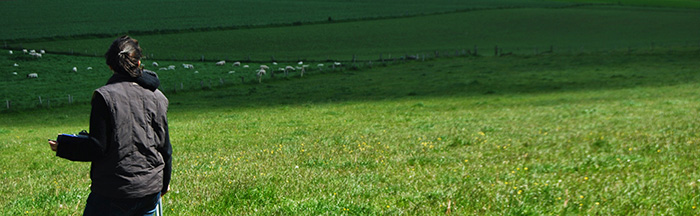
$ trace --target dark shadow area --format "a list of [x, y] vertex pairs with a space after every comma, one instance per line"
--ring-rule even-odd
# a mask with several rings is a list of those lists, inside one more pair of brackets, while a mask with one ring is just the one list
[[281, 78], [258, 84], [248, 84], [183, 93], [168, 94], [173, 109], [204, 109], [222, 107], [246, 107], [292, 105], [315, 103], [332, 103], [356, 101], [389, 100], [405, 98], [446, 97], [469, 97], [562, 92], [669, 86], [700, 82], [700, 51], [670, 51], [662, 53], [642, 54], [626, 54], [622, 53], [604, 54], [518, 56], [496, 57], [469, 57], [449, 58], [389, 66], [376, 65], [373, 69], [320, 74], [304, 77]]

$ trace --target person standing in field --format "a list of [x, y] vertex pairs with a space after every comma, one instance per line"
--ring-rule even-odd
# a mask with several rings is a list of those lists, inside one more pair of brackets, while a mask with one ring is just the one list
[[160, 82], [154, 72], [142, 69], [140, 60], [142, 56], [138, 41], [127, 36], [122, 36], [112, 43], [105, 55], [106, 61], [113, 73], [107, 84], [94, 92], [91, 103], [90, 132], [81, 142], [73, 141], [62, 141], [60, 135], [57, 141], [49, 141], [50, 146], [57, 156], [74, 161], [91, 161], [90, 177], [92, 181], [90, 194], [83, 215], [153, 215], [160, 198], [168, 192], [171, 175], [172, 149], [169, 137], [167, 116], [168, 100], [157, 88]]

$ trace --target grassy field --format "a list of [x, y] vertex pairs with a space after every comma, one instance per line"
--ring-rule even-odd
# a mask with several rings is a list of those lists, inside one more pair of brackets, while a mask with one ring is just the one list
[[99, 2], [88, 2], [73, 0], [60, 1], [34, 0], [32, 1], [0, 1], [0, 13], [9, 18], [0, 20], [3, 30], [0, 34], [0, 39], [16, 41], [43, 39], [53, 40], [66, 37], [100, 36], [122, 34], [128, 32], [167, 32], [197, 29], [202, 30], [224, 28], [233, 28], [278, 25], [286, 25], [327, 21], [329, 17], [336, 21], [360, 19], [370, 19], [428, 14], [468, 10], [474, 10], [513, 7], [523, 7], [534, 8], [567, 6], [577, 4], [614, 4], [638, 6], [659, 6], [663, 7], [700, 8], [700, 2], [691, 0], [654, 1], [650, 0], [560, 0], [556, 1], [542, 0], [470, 0], [466, 1], [446, 0], [421, 1], [415, 0], [406, 1], [388, 0], [375, 1], [365, 0], [345, 1], [341, 0], [321, 1], [306, 0], [300, 1], [246, 0], [231, 1], [219, 0], [195, 1], [184, 1], [168, 0], [143, 2], [134, 0]]
[[[699, 102], [698, 51], [629, 55], [611, 54], [556, 55], [531, 57], [512, 57], [449, 58], [339, 73], [328, 73], [285, 81], [233, 86], [220, 89], [168, 95], [171, 103], [169, 115], [175, 154], [172, 191], [165, 198], [166, 213], [182, 215], [248, 214], [253, 215], [288, 214], [316, 215], [320, 214], [363, 215], [385, 214], [436, 215], [448, 211], [457, 215], [484, 214], [663, 214], [690, 215], [700, 213], [700, 178], [697, 145], [700, 139], [697, 122]], [[69, 107], [0, 114], [0, 168], [6, 183], [0, 186], [0, 202], [5, 214], [71, 214], [80, 213], [89, 190], [88, 164], [71, 162], [54, 157], [44, 140], [61, 132], [79, 131], [88, 127], [89, 105], [75, 105]]]
[[58, 37], [78, 37], [122, 34], [126, 32], [166, 32], [196, 29], [234, 28], [276, 25], [288, 25], [313, 22], [327, 22], [329, 17], [334, 21], [361, 19], [369, 19], [449, 12], [460, 10], [508, 7], [545, 7], [571, 5], [571, 3], [539, 0], [435, 0], [431, 1], [407, 0], [402, 1], [392, 0], [356, 0], [352, 1], [336, 0], [319, 1], [313, 0], [280, 1], [268, 0], [244, 0], [230, 1], [222, 0], [188, 1], [166, 0], [145, 2], [133, 0], [98, 2], [91, 2], [68, 0], [59, 2], [46, 0], [34, 0], [32, 1], [0, 1], [0, 14], [10, 18], [0, 20], [3, 30], [0, 34], [0, 39], [22, 41], [28, 39], [54, 39]]
[[[38, 1], [0, 1], [0, 13], [13, 18], [0, 20], [3, 30], [0, 36], [16, 53], [0, 52], [0, 99], [13, 101], [13, 109], [0, 108], [0, 169], [0, 215], [80, 215], [89, 191], [89, 163], [72, 162], [55, 157], [45, 141], [59, 133], [74, 133], [88, 128], [90, 92], [105, 83], [110, 75], [101, 56], [115, 34], [131, 31], [146, 52], [145, 67], [157, 71], [170, 102], [169, 122], [174, 150], [174, 172], [170, 193], [164, 198], [166, 215], [444, 215], [700, 215], [699, 129], [700, 85], [700, 17], [698, 1], [518, 0], [360, 1], [193, 1], [138, 2], [138, 7], [118, 15], [113, 12], [137, 4], [133, 1], [100, 2]], [[265, 78], [261, 84], [253, 80], [253, 70], [263, 63], [274, 68], [295, 64], [299, 59], [311, 66], [306, 76]], [[425, 53], [427, 60], [379, 62], [380, 53], [385, 59]], [[15, 48], [47, 49], [42, 59], [31, 58]], [[447, 55], [478, 46], [479, 56], [448, 57]], [[233, 60], [248, 60], [249, 69], [231, 66]], [[114, 17], [139, 23], [132, 26], [113, 22]], [[353, 54], [359, 59], [359, 70], [350, 69]], [[510, 55], [494, 57], [494, 45]], [[340, 60], [345, 65], [332, 71], [330, 62]], [[213, 61], [230, 60], [226, 66], [215, 66]], [[39, 73], [38, 79], [26, 79], [27, 73]], [[195, 64], [195, 69], [182, 69], [182, 63]], [[175, 64], [176, 70], [157, 70]], [[77, 103], [66, 104], [70, 94]], [[272, 66], [272, 55], [280, 64]], [[325, 63], [322, 72], [315, 65]], [[161, 66], [150, 66], [155, 59]], [[442, 57], [432, 58], [437, 50]]]
[[[141, 41], [146, 54], [156, 59], [200, 60], [203, 55], [206, 60], [217, 61], [222, 59], [267, 61], [273, 58], [282, 61], [311, 60], [322, 61], [328, 59], [349, 61], [354, 56], [365, 61], [399, 55], [470, 50], [477, 46], [481, 55], [493, 55], [495, 46], [502, 48], [504, 52], [526, 54], [547, 51], [552, 47], [558, 52], [581, 52], [606, 50], [649, 49], [653, 47], [684, 46], [700, 47], [700, 29], [695, 24], [700, 22], [700, 14], [697, 10], [679, 9], [657, 9], [613, 6], [605, 7], [582, 7], [556, 9], [530, 8], [476, 11], [394, 19], [295, 26], [150, 35], [131, 35]], [[102, 53], [113, 38], [101, 38], [24, 43], [22, 47], [34, 49], [45, 49], [50, 52], [77, 53], [90, 55]]]
[[652, 0], [558, 0], [558, 1], [570, 3], [572, 2], [585, 3], [611, 4], [626, 5], [640, 6], [655, 7], [668, 7], [689, 8], [693, 8], [697, 9], [700, 8], [700, 2], [695, 0], [666, 0], [662, 1]]

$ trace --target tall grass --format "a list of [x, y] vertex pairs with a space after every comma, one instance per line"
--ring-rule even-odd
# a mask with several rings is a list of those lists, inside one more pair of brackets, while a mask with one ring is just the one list
[[[684, 215], [697, 214], [700, 203], [696, 123], [699, 104], [697, 66], [698, 52], [676, 52], [672, 53], [641, 55], [564, 55], [529, 57], [454, 58], [376, 68], [359, 72], [331, 73], [274, 83], [242, 85], [217, 90], [171, 94], [169, 115], [175, 155], [172, 190], [164, 199], [167, 214], [246, 214], [255, 215], [288, 214], [314, 215], [401, 214], [421, 215], [456, 214], [671, 214]], [[71, 214], [80, 212], [89, 189], [88, 165], [54, 158], [44, 140], [60, 132], [78, 131], [87, 127], [89, 106], [77, 105], [63, 108], [0, 114], [0, 169], [7, 183], [0, 186], [0, 203], [6, 214]]]

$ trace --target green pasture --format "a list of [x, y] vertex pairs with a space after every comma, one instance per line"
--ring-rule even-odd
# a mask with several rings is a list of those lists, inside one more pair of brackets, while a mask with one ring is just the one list
[[163, 32], [201, 30], [225, 28], [243, 28], [276, 25], [289, 25], [316, 22], [336, 21], [385, 18], [449, 12], [464, 10], [483, 9], [507, 7], [551, 7], [571, 5], [570, 3], [540, 0], [435, 0], [431, 1], [409, 0], [356, 0], [352, 1], [338, 0], [317, 1], [313, 0], [280, 1], [270, 0], [243, 0], [229, 1], [225, 0], [185, 1], [171, 0], [149, 1], [126, 0], [122, 1], [89, 1], [67, 0], [63, 1], [34, 0], [30, 1], [0, 1], [0, 12], [5, 18], [0, 21], [3, 31], [0, 32], [0, 39], [7, 40], [46, 39], [51, 40], [57, 38], [114, 35], [129, 32]]
[[[692, 215], [700, 213], [700, 178], [697, 146], [700, 141], [698, 130], [700, 53], [695, 50], [641, 54], [607, 53], [563, 55], [443, 58], [362, 70], [319, 74], [302, 78], [258, 84], [243, 84], [201, 91], [170, 93], [169, 120], [174, 151], [174, 171], [171, 192], [164, 198], [166, 214], [242, 215], [420, 215], [525, 214], [599, 214], [648, 215], [655, 214]], [[89, 191], [88, 163], [71, 162], [54, 157], [45, 140], [62, 132], [75, 132], [88, 127], [89, 105], [79, 104], [55, 108], [0, 113], [0, 168], [5, 182], [0, 187], [0, 201], [4, 214], [80, 214]]]
[[[89, 190], [89, 163], [72, 162], [55, 157], [45, 141], [59, 133], [74, 133], [89, 127], [90, 99], [93, 90], [103, 85], [111, 75], [102, 56], [113, 39], [127, 32], [139, 41], [146, 55], [143, 66], [160, 74], [161, 89], [170, 100], [169, 123], [174, 152], [174, 170], [171, 190], [163, 199], [167, 215], [650, 215], [700, 215], [700, 163], [699, 156], [700, 68], [700, 2], [691, 0], [654, 1], [610, 0], [420, 0], [238, 1], [56, 1], [36, 0], [32, 1], [0, 1], [0, 13], [9, 18], [0, 20], [0, 39], [4, 45], [0, 55], [0, 189], [0, 215], [81, 215]], [[278, 72], [273, 79], [268, 72], [259, 83], [253, 73], [263, 64], [277, 72], [279, 67], [298, 66], [298, 60], [309, 66], [303, 78], [297, 70], [286, 77]], [[22, 53], [21, 48], [48, 51], [40, 59]], [[39, 78], [26, 79], [28, 73], [38, 73]], [[220, 60], [228, 60], [224, 67], [213, 64]], [[183, 69], [182, 64], [194, 64], [194, 69]], [[249, 68], [231, 65], [236, 60]], [[160, 70], [173, 64], [176, 70]], [[337, 60], [343, 66], [331, 67]]]
[[[391, 19], [280, 27], [193, 32], [170, 34], [131, 35], [140, 40], [145, 53], [154, 59], [168, 59], [184, 61], [205, 60], [213, 61], [226, 60], [283, 61], [311, 60], [315, 61], [336, 60], [349, 61], [354, 58], [365, 61], [408, 55], [433, 54], [437, 51], [449, 54], [464, 51], [477, 52], [481, 55], [494, 55], [496, 47], [503, 53], [510, 53], [531, 55], [543, 52], [571, 53], [636, 49], [652, 49], [662, 47], [700, 47], [700, 28], [695, 24], [700, 23], [700, 14], [697, 10], [679, 9], [660, 9], [614, 6], [588, 6], [581, 7], [553, 9], [549, 8], [527, 8], [475, 11]], [[24, 43], [23, 47], [33, 49], [45, 49], [50, 52], [72, 53], [92, 55], [103, 53], [113, 37], [105, 38], [83, 39]]]
[[666, 7], [689, 8], [693, 8], [697, 9], [700, 8], [700, 1], [692, 0], [665, 0], [661, 1], [655, 0], [559, 0], [557, 1], [570, 3], [574, 2], [581, 3], [606, 4], [631, 5], [636, 6], [659, 7]]

